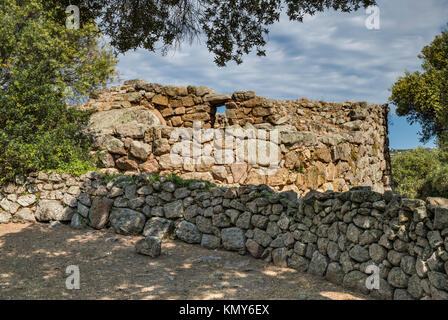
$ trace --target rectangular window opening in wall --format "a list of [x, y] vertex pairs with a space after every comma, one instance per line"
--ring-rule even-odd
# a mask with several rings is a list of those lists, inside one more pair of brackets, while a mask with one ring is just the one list
[[212, 127], [218, 126], [218, 127], [222, 126], [225, 121], [226, 109], [225, 105], [220, 105], [216, 104], [218, 105], [212, 105]]
[[226, 112], [226, 108], [223, 104], [223, 106], [217, 106], [217, 110], [216, 113], [219, 114], [225, 114]]

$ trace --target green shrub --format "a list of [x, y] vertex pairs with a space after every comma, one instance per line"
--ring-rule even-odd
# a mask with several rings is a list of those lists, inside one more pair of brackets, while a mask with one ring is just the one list
[[401, 153], [393, 157], [391, 161], [394, 190], [401, 195], [414, 198], [420, 196], [419, 192], [426, 180], [428, 175], [431, 171], [434, 164], [434, 158], [431, 152], [421, 147], [419, 148]]
[[435, 196], [448, 198], [448, 166], [441, 163], [438, 163], [434, 168], [429, 174], [425, 182], [421, 188], [419, 193], [421, 198], [431, 196]]
[[448, 197], [448, 163], [444, 160], [447, 151], [444, 149], [432, 151], [419, 147], [415, 149], [401, 153], [393, 157], [391, 162], [393, 183], [394, 191], [406, 197], [417, 198], [423, 199], [429, 196], [439, 196]]
[[65, 25], [60, 23], [57, 16], [63, 8], [56, 6], [50, 10], [44, 9], [43, 0], [20, 1], [16, 0], [0, 1], [0, 167], [0, 183], [19, 174], [25, 175], [31, 171], [46, 170], [55, 170], [76, 174], [94, 168], [94, 159], [89, 159], [89, 141], [78, 132], [88, 119], [88, 113], [67, 107], [67, 102], [81, 101], [91, 90], [104, 85], [111, 80], [114, 73], [113, 67], [116, 63], [115, 57], [110, 49], [102, 44], [98, 29], [93, 21], [83, 21], [82, 28], [75, 30], [67, 29]]

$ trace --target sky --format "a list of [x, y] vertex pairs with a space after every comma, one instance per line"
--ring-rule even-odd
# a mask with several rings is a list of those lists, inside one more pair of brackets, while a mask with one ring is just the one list
[[[387, 102], [390, 95], [389, 89], [399, 76], [403, 75], [405, 70], [416, 71], [420, 69], [421, 60], [417, 57], [423, 47], [431, 42], [448, 23], [448, 0], [378, 0], [379, 16], [379, 29], [367, 29], [365, 21], [373, 14], [363, 9], [353, 13], [344, 13], [329, 11], [306, 17], [303, 23], [290, 22], [287, 17], [282, 17], [279, 22], [270, 28], [266, 50], [266, 57], [258, 57], [254, 53], [244, 57], [244, 62], [239, 65], [232, 63], [223, 68], [216, 66], [203, 41], [199, 40], [191, 44], [184, 44], [181, 48], [164, 55], [140, 49], [120, 55], [117, 67], [121, 81], [137, 78], [166, 85], [204, 85], [214, 89], [218, 93], [226, 94], [241, 90], [254, 90], [258, 95], [274, 99], [293, 100], [304, 97], [317, 101], [339, 102], [351, 100], [382, 104]], [[391, 105], [389, 131], [390, 147], [397, 149], [415, 148], [420, 145], [427, 147], [435, 146], [433, 141], [423, 144], [418, 140], [420, 127], [416, 124], [411, 126], [406, 119], [395, 114], [395, 107]]]

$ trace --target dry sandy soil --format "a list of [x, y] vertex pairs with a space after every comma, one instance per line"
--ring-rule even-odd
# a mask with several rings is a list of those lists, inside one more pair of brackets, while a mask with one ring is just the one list
[[[0, 224], [0, 299], [249, 299], [367, 299], [363, 295], [351, 292], [311, 275], [299, 273], [291, 269], [277, 267], [263, 261], [231, 252], [205, 249], [197, 245], [190, 245], [178, 241], [166, 240], [162, 246], [162, 255], [155, 259], [135, 253], [134, 245], [139, 237], [117, 235], [111, 230], [75, 230], [65, 225], [51, 227], [47, 224]], [[66, 290], [66, 268], [70, 265], [78, 265], [80, 270], [80, 290]]]

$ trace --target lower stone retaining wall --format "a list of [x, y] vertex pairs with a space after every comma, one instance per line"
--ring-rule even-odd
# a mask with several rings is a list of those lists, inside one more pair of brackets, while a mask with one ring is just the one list
[[[67, 221], [74, 228], [92, 227], [98, 229], [111, 226], [117, 233], [145, 236], [136, 246], [138, 252], [155, 256], [159, 253], [160, 240], [172, 236], [183, 241], [212, 249], [220, 248], [254, 256], [281, 266], [285, 266], [324, 277], [330, 281], [381, 299], [448, 299], [448, 199], [430, 198], [426, 200], [405, 199], [388, 191], [383, 194], [371, 191], [370, 187], [357, 187], [342, 193], [328, 191], [324, 193], [312, 191], [300, 199], [292, 190], [276, 194], [266, 185], [252, 185], [235, 188], [217, 187], [203, 181], [186, 180], [149, 174], [109, 176], [96, 172], [90, 172], [78, 178], [65, 175], [40, 173], [4, 186], [0, 196], [0, 223], [27, 221]], [[379, 268], [379, 289], [368, 289], [365, 280], [374, 278], [374, 265]]]

